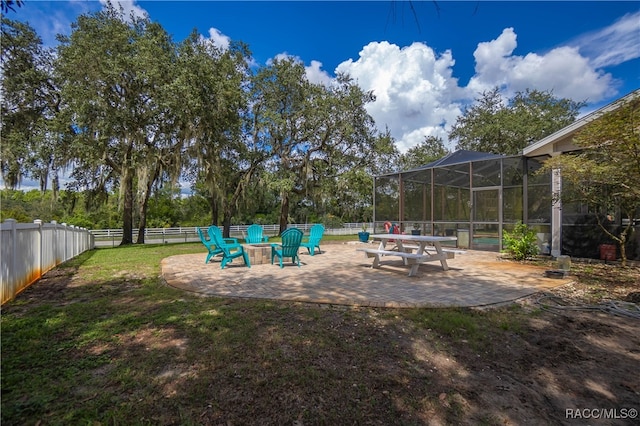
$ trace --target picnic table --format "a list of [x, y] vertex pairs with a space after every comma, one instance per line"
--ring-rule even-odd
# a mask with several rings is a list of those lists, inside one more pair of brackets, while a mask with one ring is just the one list
[[[457, 241], [457, 237], [447, 236], [430, 236], [395, 234], [375, 234], [370, 237], [375, 240], [380, 240], [379, 248], [358, 248], [357, 251], [363, 251], [368, 258], [374, 258], [372, 268], [379, 268], [382, 256], [393, 256], [402, 257], [404, 265], [411, 266], [408, 276], [414, 276], [418, 269], [419, 265], [425, 262], [440, 261], [443, 270], [448, 270], [447, 259], [451, 259], [455, 257], [455, 250], [447, 250], [442, 247], [442, 242]], [[396, 244], [391, 248], [386, 248], [389, 243]]]

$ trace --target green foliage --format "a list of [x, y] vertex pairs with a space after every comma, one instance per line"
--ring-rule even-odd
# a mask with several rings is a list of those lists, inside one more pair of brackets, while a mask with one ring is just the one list
[[[263, 149], [271, 155], [265, 163], [266, 171], [263, 175], [269, 189], [276, 192], [281, 204], [279, 222], [281, 232], [291, 217], [292, 210], [296, 204], [302, 218], [309, 217], [308, 208], [321, 209], [328, 207], [325, 200], [336, 197], [351, 198], [355, 190], [358, 201], [362, 201], [360, 179], [353, 188], [347, 188], [341, 176], [350, 172], [365, 173], [365, 168], [373, 166], [378, 157], [378, 147], [383, 145], [385, 140], [378, 137], [373, 120], [366, 111], [365, 105], [373, 100], [372, 93], [362, 91], [348, 76], [341, 75], [337, 77], [335, 85], [328, 87], [308, 82], [303, 64], [291, 59], [277, 60], [257, 73], [252, 82], [252, 96], [254, 100], [254, 131]], [[361, 205], [337, 201], [335, 205]], [[371, 193], [371, 184], [364, 193]]]
[[[576, 134], [573, 142], [582, 149], [569, 154], [553, 157], [545, 162], [541, 172], [546, 173], [552, 170], [560, 170], [563, 182], [562, 193], [555, 196], [564, 203], [579, 203], [588, 207], [595, 216], [602, 230], [619, 245], [623, 263], [626, 263], [626, 243], [632, 231], [632, 224], [640, 215], [640, 125], [640, 93], [636, 92], [626, 99], [619, 101], [615, 108], [593, 120]], [[617, 235], [609, 229], [610, 218], [620, 225]], [[624, 227], [621, 218], [626, 219]]]
[[[422, 165], [448, 154], [440, 138], [430, 136], [401, 157], [388, 130], [379, 132], [365, 106], [376, 98], [372, 92], [364, 92], [348, 75], [339, 75], [332, 86], [316, 85], [307, 79], [303, 64], [289, 58], [275, 61], [251, 74], [248, 69], [249, 47], [234, 41], [224, 50], [210, 43], [202, 43], [197, 30], [181, 43], [175, 43], [161, 26], [144, 18], [129, 18], [110, 4], [100, 12], [78, 16], [69, 36], [61, 36], [56, 58], [44, 50], [33, 28], [3, 19], [3, 82], [2, 172], [8, 187], [17, 187], [23, 175], [39, 179], [44, 190], [49, 176], [73, 160], [73, 189], [88, 188], [79, 198], [73, 196], [58, 202], [55, 192], [48, 208], [24, 209], [11, 207], [12, 214], [64, 221], [75, 220], [98, 227], [123, 227], [127, 243], [129, 228], [149, 226], [199, 225], [212, 222], [225, 224], [262, 222], [315, 222], [330, 214], [346, 222], [370, 221], [372, 213], [372, 176]], [[580, 104], [554, 98], [550, 93], [534, 91], [519, 93], [505, 105], [497, 89], [485, 94], [455, 125], [451, 135], [459, 137], [459, 147], [510, 153], [572, 121]], [[156, 191], [185, 174], [199, 196], [183, 200], [158, 198]]]
[[327, 214], [322, 218], [321, 222], [325, 227], [326, 228], [339, 228], [343, 227], [343, 222], [337, 217], [331, 214]]
[[133, 217], [135, 209], [144, 227], [148, 199], [152, 186], [162, 178], [175, 177], [181, 149], [179, 145], [182, 140], [173, 133], [176, 125], [175, 110], [170, 108], [170, 99], [176, 99], [175, 92], [169, 93], [175, 72], [175, 47], [166, 31], [158, 24], [142, 18], [128, 18], [122, 9], [118, 10], [109, 3], [102, 11], [88, 15], [81, 15], [72, 26], [72, 33], [67, 37], [60, 37], [56, 70], [60, 83], [60, 92], [64, 107], [58, 118], [68, 127], [74, 129], [74, 136], [65, 141], [64, 147], [73, 158], [75, 165], [73, 177], [81, 184], [97, 191], [106, 192], [110, 185], [119, 184], [122, 206], [123, 245], [132, 242]]
[[261, 155], [249, 136], [242, 138], [242, 130], [245, 125], [248, 95], [245, 89], [247, 83], [249, 50], [242, 43], [232, 43], [226, 51], [210, 43], [203, 43], [199, 34], [195, 30], [178, 48], [179, 65], [172, 92], [182, 94], [170, 108], [178, 112], [178, 118], [182, 128], [179, 132], [188, 137], [189, 153], [193, 161], [187, 164], [188, 175], [201, 196], [206, 198], [209, 204], [209, 216], [216, 225], [221, 214], [223, 223], [226, 227], [243, 203], [251, 208], [253, 199], [249, 194], [254, 176], [258, 171]]
[[[250, 52], [244, 44], [233, 41], [227, 50], [202, 42], [197, 30], [181, 43], [175, 43], [161, 26], [144, 18], [130, 18], [111, 3], [99, 12], [79, 15], [68, 36], [60, 36], [56, 56], [44, 50], [35, 31], [27, 25], [2, 19], [3, 88], [2, 173], [7, 187], [18, 187], [23, 176], [40, 180], [43, 192], [53, 174], [54, 193], [48, 209], [36, 207], [36, 199], [19, 201], [30, 205], [28, 209], [3, 207], [3, 213], [25, 219], [33, 217], [45, 220], [92, 222], [95, 227], [124, 228], [123, 244], [132, 240], [132, 227], [189, 225], [213, 222], [231, 223], [320, 221], [328, 212], [344, 221], [363, 221], [372, 215], [372, 175], [392, 171], [398, 155], [389, 132], [380, 135], [364, 106], [375, 99], [371, 92], [365, 92], [346, 75], [340, 75], [331, 87], [308, 82], [303, 64], [291, 59], [279, 60], [259, 69], [252, 78], [248, 67]], [[199, 195], [186, 201], [158, 198], [156, 191], [185, 175]], [[58, 201], [57, 171], [73, 161], [71, 189], [84, 192], [63, 192]]]
[[539, 249], [538, 249], [536, 232], [521, 222], [518, 222], [512, 232], [503, 229], [503, 238], [504, 250], [513, 256], [514, 260], [524, 260], [538, 254]]
[[58, 100], [57, 90], [52, 76], [53, 58], [51, 52], [43, 47], [41, 39], [29, 25], [2, 17], [2, 41], [1, 45], [2, 71], [0, 78], [2, 83], [1, 112], [2, 131], [0, 149], [0, 168], [5, 185], [10, 188], [16, 189], [24, 177], [30, 177], [39, 181], [42, 190], [46, 188], [50, 173], [55, 173], [62, 163], [59, 152], [53, 146], [55, 139], [51, 122], [57, 108]]
[[33, 221], [32, 216], [28, 215], [23, 209], [19, 208], [3, 208], [0, 211], [0, 222], [3, 222], [8, 219], [14, 219], [20, 223], [28, 223]]
[[432, 136], [427, 136], [420, 144], [409, 149], [406, 153], [401, 155], [398, 161], [398, 170], [407, 170], [424, 165], [439, 159], [449, 154], [449, 150], [445, 147], [441, 138]]
[[463, 115], [458, 118], [449, 135], [449, 139], [458, 141], [456, 149], [465, 149], [498, 154], [515, 155], [528, 145], [549, 135], [573, 122], [585, 102], [575, 102], [569, 99], [556, 99], [551, 92], [534, 90], [516, 93], [515, 97], [505, 102], [497, 86], [493, 90], [483, 92], [473, 106], [465, 108]]
[[32, 222], [36, 219], [40, 219], [46, 222], [53, 220], [60, 222], [64, 216], [63, 210], [58, 202], [53, 198], [52, 191], [47, 191], [43, 192], [36, 190], [25, 192], [18, 190], [5, 189], [0, 191], [1, 205], [1, 216], [3, 221], [8, 218], [12, 218], [24, 223]]
[[[90, 229], [98, 229], [117, 228], [121, 227], [120, 216], [115, 194], [111, 194], [104, 203], [97, 203], [87, 202], [90, 194], [63, 190], [57, 198], [53, 198], [53, 191], [49, 190], [44, 192], [33, 190], [27, 192], [6, 189], [0, 191], [1, 204], [0, 215], [1, 221], [11, 218], [23, 223], [29, 223], [38, 218], [48, 223], [55, 219], [58, 223], [65, 223]], [[200, 197], [196, 195], [185, 198], [176, 197], [172, 198], [167, 193], [161, 191], [157, 198], [152, 198], [149, 219], [149, 227], [186, 226], [201, 226], [208, 222], [206, 202]]]

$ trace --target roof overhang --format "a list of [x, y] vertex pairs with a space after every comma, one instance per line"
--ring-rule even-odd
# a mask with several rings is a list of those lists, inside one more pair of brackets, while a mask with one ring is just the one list
[[634, 99], [640, 97], [640, 88], [619, 99], [585, 116], [571, 124], [527, 147], [523, 151], [523, 155], [527, 157], [535, 157], [547, 155], [552, 156], [565, 152], [574, 151], [580, 149], [573, 142], [573, 138], [576, 133], [591, 122], [609, 112], [616, 110], [621, 106]]

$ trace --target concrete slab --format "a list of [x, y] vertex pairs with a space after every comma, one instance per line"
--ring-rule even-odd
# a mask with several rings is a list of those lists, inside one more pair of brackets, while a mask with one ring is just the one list
[[356, 250], [364, 244], [355, 243], [322, 244], [322, 253], [311, 256], [305, 250], [301, 250], [301, 267], [287, 263], [284, 268], [268, 263], [247, 268], [239, 257], [222, 269], [217, 258], [205, 265], [206, 253], [174, 256], [163, 259], [161, 266], [162, 276], [168, 285], [188, 291], [218, 297], [271, 299], [304, 302], [377, 307], [469, 307], [502, 304], [570, 282], [571, 276], [559, 279], [545, 277], [545, 267], [500, 260], [497, 253], [469, 250], [448, 261], [450, 270], [444, 271], [438, 262], [421, 264], [415, 277], [407, 277], [408, 269], [399, 257], [385, 259], [379, 269], [371, 269], [372, 260]]

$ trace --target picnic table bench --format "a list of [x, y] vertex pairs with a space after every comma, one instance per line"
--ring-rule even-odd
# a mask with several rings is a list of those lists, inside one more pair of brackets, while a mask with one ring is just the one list
[[[368, 258], [374, 258], [372, 268], [379, 268], [382, 256], [393, 256], [402, 258], [405, 265], [411, 266], [408, 276], [415, 276], [420, 264], [432, 261], [440, 261], [444, 270], [448, 270], [447, 259], [454, 259], [455, 251], [442, 249], [441, 242], [447, 241], [456, 241], [457, 237], [421, 236], [417, 235], [375, 234], [371, 237], [375, 240], [380, 240], [380, 244], [378, 248], [359, 248], [358, 251], [363, 251]], [[386, 244], [393, 241], [396, 245], [397, 250], [386, 250]], [[417, 245], [405, 244], [406, 240], [418, 243]], [[427, 245], [432, 243], [432, 247]]]

